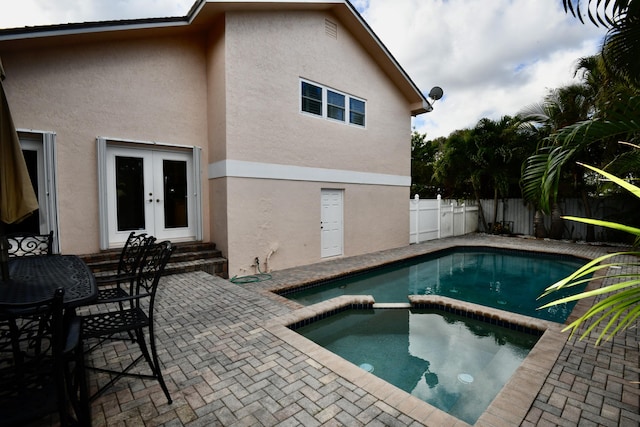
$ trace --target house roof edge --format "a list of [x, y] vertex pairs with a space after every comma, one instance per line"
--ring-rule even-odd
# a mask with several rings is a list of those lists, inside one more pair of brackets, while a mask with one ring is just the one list
[[[284, 0], [268, 2], [257, 2], [253, 0], [196, 0], [185, 16], [99, 21], [22, 27], [5, 29], [0, 29], [0, 42], [35, 39], [56, 36], [74, 35], [131, 30], [155, 29], [188, 26], [197, 18], [205, 6], [209, 3], [223, 6], [269, 4], [288, 4], [327, 5], [336, 9], [339, 15], [350, 20], [352, 25], [357, 22], [365, 33], [360, 33], [364, 37], [368, 37], [373, 43], [364, 44], [370, 48], [377, 49], [388, 59], [391, 68], [386, 67], [391, 79], [399, 78], [405, 82], [399, 86], [411, 104], [411, 112], [413, 116], [432, 111], [432, 106], [428, 100], [408, 74], [383, 43], [349, 0], [330, 0], [326, 1], [308, 0]], [[344, 12], [348, 12], [346, 18]]]

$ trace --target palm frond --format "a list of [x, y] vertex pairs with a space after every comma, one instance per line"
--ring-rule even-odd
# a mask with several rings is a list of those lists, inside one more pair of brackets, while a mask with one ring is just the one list
[[[620, 16], [625, 14], [629, 6], [630, 0], [586, 0], [587, 16], [592, 23], [597, 26], [612, 27]], [[582, 3], [582, 0], [563, 0], [563, 4], [565, 11], [570, 13], [584, 23]]]
[[561, 218], [568, 220], [585, 223], [608, 228], [632, 234], [636, 236], [640, 236], [640, 229], [633, 227], [613, 222], [606, 221], [600, 220], [596, 220], [588, 218], [575, 217], [569, 216], [564, 216]]
[[[580, 339], [584, 339], [609, 316], [610, 318], [606, 325], [598, 335], [596, 345], [599, 345], [603, 339], [608, 340], [619, 331], [635, 324], [635, 320], [640, 316], [640, 288], [634, 287], [611, 295], [596, 304], [582, 316], [577, 319], [564, 328], [563, 331], [571, 330], [571, 337], [575, 334], [581, 326], [591, 320], [593, 321], [583, 332], [580, 336]], [[622, 320], [619, 320], [623, 314]]]
[[606, 67], [610, 71], [615, 75], [630, 83], [636, 87], [640, 87], [640, 44], [636, 41], [640, 40], [640, 21], [637, 16], [632, 18], [619, 19], [611, 26], [603, 42], [602, 56]]
[[632, 193], [635, 197], [640, 198], [640, 188], [626, 181], [598, 168], [580, 163], [579, 164], [602, 175], [623, 188]]
[[[571, 336], [583, 325], [591, 322], [581, 334], [580, 339], [587, 337], [600, 325], [605, 324], [597, 337], [596, 346], [604, 339], [609, 339], [620, 331], [631, 326], [640, 315], [640, 275], [634, 272], [608, 273], [611, 267], [623, 268], [630, 267], [635, 271], [639, 266], [638, 262], [615, 261], [605, 264], [604, 262], [618, 256], [634, 257], [636, 261], [640, 256], [640, 252], [630, 251], [603, 255], [589, 262], [569, 276], [548, 287], [541, 297], [548, 295], [557, 290], [586, 283], [591, 275], [599, 271], [606, 271], [601, 278], [611, 280], [613, 284], [558, 299], [542, 306], [541, 309], [560, 304], [611, 294], [595, 304], [585, 313], [567, 326], [564, 331], [571, 330]], [[640, 237], [640, 229], [616, 223], [585, 218], [565, 217], [569, 219], [595, 225], [599, 225], [623, 231]], [[582, 165], [587, 168], [604, 176], [632, 193], [636, 197], [640, 198], [640, 188], [631, 184], [620, 178], [592, 166]]]

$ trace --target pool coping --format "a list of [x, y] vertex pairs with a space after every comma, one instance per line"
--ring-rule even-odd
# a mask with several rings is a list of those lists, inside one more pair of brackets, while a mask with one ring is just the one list
[[[304, 306], [285, 297], [282, 292], [310, 284], [316, 284], [369, 269], [383, 266], [460, 246], [497, 248], [511, 251], [542, 253], [552, 255], [567, 255], [588, 261], [595, 258], [588, 245], [547, 248], [543, 239], [516, 239], [493, 242], [482, 241], [478, 244], [470, 240], [460, 243], [456, 241], [438, 242], [435, 246], [428, 244], [410, 246], [408, 251], [387, 258], [382, 262], [376, 257], [366, 257], [357, 268], [346, 268], [337, 273], [331, 269], [310, 275], [300, 272], [281, 283], [271, 283], [261, 288], [265, 293], [281, 303], [290, 306], [293, 311], [287, 315], [273, 319], [265, 325], [266, 329], [308, 356], [308, 363], [318, 367], [323, 366], [369, 392], [387, 405], [425, 425], [450, 426], [468, 426], [469, 424], [417, 398], [351, 363], [291, 330], [287, 325], [329, 313], [333, 310], [341, 310], [351, 304], [375, 304], [373, 296], [359, 296], [346, 295], [308, 306]], [[516, 317], [546, 325], [544, 332], [525, 360], [474, 425], [485, 427], [509, 427], [522, 424], [567, 343], [572, 338], [563, 328], [588, 311], [596, 297], [590, 297], [577, 302], [565, 323], [560, 324], [453, 299], [454, 305], [473, 305], [476, 310], [501, 313], [507, 318]], [[602, 278], [607, 272], [598, 270], [584, 291], [602, 287]], [[615, 248], [603, 247], [604, 252]], [[430, 295], [433, 299], [439, 296]]]
[[[283, 316], [273, 319], [265, 325], [265, 329], [308, 356], [307, 363], [323, 366], [366, 391], [390, 406], [421, 423], [428, 425], [451, 426], [466, 426], [470, 425], [364, 370], [292, 330], [344, 310], [373, 308], [396, 309], [410, 307], [429, 307], [464, 315], [479, 316], [490, 323], [516, 325], [542, 335], [524, 360], [476, 422], [474, 426], [506, 426], [521, 425], [567, 341], [567, 334], [562, 332], [565, 325], [437, 295], [409, 295], [410, 304], [378, 305], [371, 295], [344, 295], [315, 304], [302, 307]], [[581, 312], [589, 306], [579, 301], [572, 313]]]

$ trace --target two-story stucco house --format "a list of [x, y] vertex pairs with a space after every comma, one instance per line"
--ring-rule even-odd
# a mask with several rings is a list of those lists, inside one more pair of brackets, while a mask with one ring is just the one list
[[0, 54], [7, 77], [3, 83], [30, 167], [37, 170], [40, 211], [32, 226], [44, 231], [54, 230], [60, 252], [86, 254], [122, 245], [130, 230], [143, 230], [163, 240], [215, 242], [228, 260], [229, 275], [252, 274], [255, 257], [269, 269], [279, 269], [407, 245], [409, 240], [410, 154], [411, 116], [431, 111], [430, 103], [348, 1], [197, 1], [186, 17], [73, 24], [0, 30]]

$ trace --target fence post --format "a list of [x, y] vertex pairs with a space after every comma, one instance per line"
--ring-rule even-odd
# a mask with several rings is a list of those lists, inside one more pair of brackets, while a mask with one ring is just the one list
[[416, 204], [415, 217], [415, 226], [416, 238], [415, 242], [416, 244], [420, 243], [420, 235], [419, 237], [420, 231], [419, 223], [420, 211], [420, 199], [419, 194], [415, 194], [414, 199]]
[[462, 203], [463, 224], [463, 233], [461, 234], [465, 235], [467, 230], [466, 229], [466, 203]]
[[441, 237], [441, 215], [442, 217], [441, 208], [441, 196], [439, 193], [437, 196], [437, 229], [438, 239], [442, 238]]
[[452, 236], [456, 236], [455, 227], [455, 211], [454, 202], [452, 201], [449, 206], [450, 206], [451, 218], [451, 228]]

